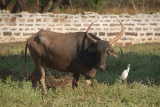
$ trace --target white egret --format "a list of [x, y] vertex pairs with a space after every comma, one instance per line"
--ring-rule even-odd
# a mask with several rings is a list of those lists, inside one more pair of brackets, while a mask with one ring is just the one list
[[121, 75], [120, 78], [121, 81], [126, 80], [130, 69], [130, 64], [128, 64], [127, 69], [124, 70]]

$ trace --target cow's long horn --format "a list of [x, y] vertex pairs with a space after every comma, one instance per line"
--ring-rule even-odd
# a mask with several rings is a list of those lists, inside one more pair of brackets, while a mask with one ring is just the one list
[[91, 26], [91, 25], [95, 22], [91, 23], [86, 32], [86, 34], [87, 38], [93, 42], [94, 43], [96, 43], [98, 41], [96, 40], [89, 35], [88, 32]]
[[122, 23], [120, 23], [122, 22], [118, 20], [121, 26], [121, 31], [116, 37], [109, 41], [110, 45], [114, 44], [116, 41], [117, 41], [123, 36], [124, 32], [124, 27]]

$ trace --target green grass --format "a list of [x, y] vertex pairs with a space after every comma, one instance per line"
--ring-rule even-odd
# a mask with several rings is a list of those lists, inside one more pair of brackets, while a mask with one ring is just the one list
[[[119, 47], [113, 47], [118, 52], [120, 57], [117, 59], [110, 57], [107, 62], [108, 69], [105, 71], [98, 71], [95, 77], [92, 81], [92, 87], [87, 87], [83, 77], [81, 77], [79, 86], [73, 90], [71, 87], [61, 88], [57, 88], [55, 89], [49, 88], [47, 94], [45, 94], [40, 90], [36, 91], [32, 89], [31, 84], [29, 81], [18, 79], [24, 75], [24, 53], [25, 43], [11, 43], [9, 44], [0, 44], [0, 70], [7, 69], [13, 72], [18, 72], [19, 74], [15, 73], [14, 76], [12, 73], [5, 81], [0, 73], [0, 106], [8, 107], [15, 106], [24, 107], [29, 106], [33, 107], [50, 106], [80, 106], [93, 107], [98, 106], [107, 107], [105, 106], [114, 107], [133, 107], [137, 106], [144, 107], [151, 107], [160, 106], [160, 44], [149, 44], [133, 45], [125, 47], [121, 47], [123, 52], [122, 54]], [[129, 63], [131, 64], [131, 69], [127, 79], [127, 83], [122, 84], [118, 82], [119, 77], [122, 72], [126, 68]], [[34, 65], [32, 59], [28, 53], [27, 60], [28, 64], [28, 68], [30, 72], [34, 69]]]

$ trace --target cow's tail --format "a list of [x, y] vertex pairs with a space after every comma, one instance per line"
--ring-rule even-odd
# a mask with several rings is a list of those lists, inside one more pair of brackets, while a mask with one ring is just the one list
[[28, 45], [26, 43], [25, 52], [25, 63], [24, 61], [25, 65], [25, 72], [28, 80], [30, 80], [30, 76], [27, 68], [27, 56], [26, 58], [27, 53], [27, 49]]

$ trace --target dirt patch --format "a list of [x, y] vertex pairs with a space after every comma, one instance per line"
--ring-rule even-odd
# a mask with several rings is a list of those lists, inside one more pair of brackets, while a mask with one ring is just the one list
[[72, 78], [71, 77], [66, 75], [66, 76], [59, 74], [58, 75], [59, 75], [57, 78], [57, 75], [53, 75], [46, 76], [46, 84], [48, 87], [55, 88], [59, 87], [62, 88], [69, 86], [73, 85], [72, 84]]
[[4, 68], [5, 69], [0, 70], [0, 76], [4, 81], [10, 74], [11, 76], [11, 73], [8, 69]]
[[7, 68], [4, 68], [0, 70], [0, 77], [4, 82], [7, 78], [7, 77], [11, 76], [12, 80], [23, 80], [25, 78], [25, 74], [21, 73], [17, 71], [12, 71]]
[[[47, 87], [52, 88], [57, 88], [57, 87], [61, 88], [69, 86], [71, 86], [72, 82], [72, 78], [71, 76], [64, 73], [57, 73], [53, 75], [49, 74], [46, 76], [46, 83]], [[4, 83], [5, 81], [7, 78], [7, 77], [11, 76], [11, 78], [13, 81], [17, 81], [17, 80], [21, 81], [25, 79], [26, 77], [25, 73], [23, 73], [16, 71], [12, 71], [6, 68], [2, 69], [0, 71], [0, 77]]]

